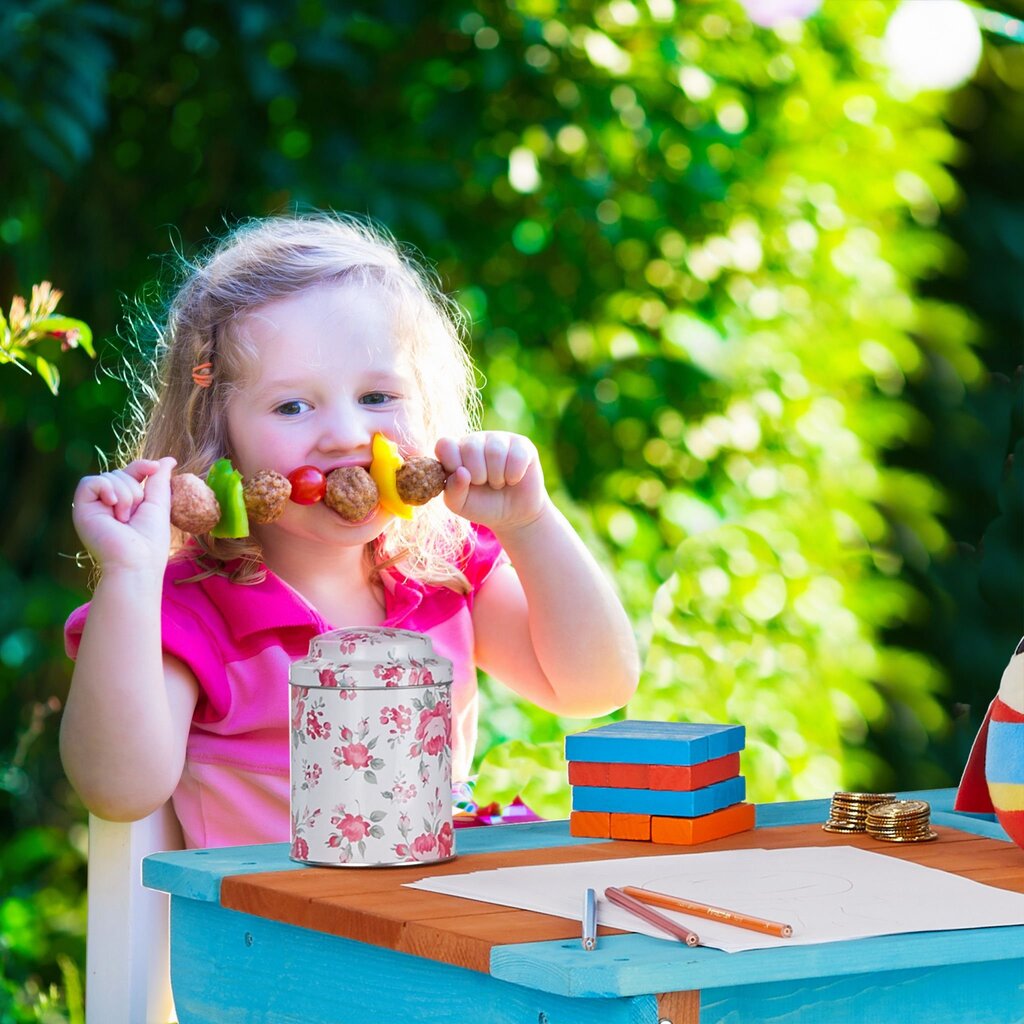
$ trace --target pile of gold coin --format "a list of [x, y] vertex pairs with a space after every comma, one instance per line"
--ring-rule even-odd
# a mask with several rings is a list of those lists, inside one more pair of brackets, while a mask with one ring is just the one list
[[930, 829], [930, 807], [927, 802], [920, 800], [896, 800], [872, 806], [866, 816], [866, 832], [876, 839], [898, 843], [921, 842], [937, 839], [937, 834]]
[[824, 831], [838, 833], [858, 833], [866, 831], [868, 813], [875, 805], [889, 803], [896, 799], [894, 794], [883, 794], [836, 792], [831, 801], [829, 818], [823, 826]]

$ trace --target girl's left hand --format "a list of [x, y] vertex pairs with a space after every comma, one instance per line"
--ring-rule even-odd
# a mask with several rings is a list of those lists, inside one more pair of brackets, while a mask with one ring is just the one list
[[518, 434], [496, 431], [485, 431], [467, 435], [460, 439], [440, 438], [434, 452], [448, 474], [444, 501], [454, 513], [497, 532], [526, 525], [537, 519], [544, 510], [548, 500], [537, 450], [530, 440]]

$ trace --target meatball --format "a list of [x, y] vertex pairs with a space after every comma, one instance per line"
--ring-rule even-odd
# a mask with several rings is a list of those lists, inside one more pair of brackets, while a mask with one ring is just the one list
[[446, 473], [441, 463], [429, 457], [414, 457], [406, 461], [396, 472], [396, 485], [399, 497], [407, 504], [417, 506], [425, 504], [444, 490], [446, 479]]
[[267, 524], [275, 522], [284, 513], [291, 491], [291, 484], [285, 476], [272, 470], [261, 470], [244, 484], [243, 495], [247, 514], [251, 522], [258, 524]]
[[173, 526], [189, 534], [198, 535], [208, 533], [219, 521], [221, 514], [220, 507], [213, 490], [199, 477], [188, 472], [171, 476], [171, 495], [170, 520]]
[[367, 517], [379, 503], [379, 492], [376, 484], [365, 469], [359, 466], [346, 466], [331, 471], [326, 478], [326, 492], [323, 500], [327, 506], [348, 522], [359, 522]]

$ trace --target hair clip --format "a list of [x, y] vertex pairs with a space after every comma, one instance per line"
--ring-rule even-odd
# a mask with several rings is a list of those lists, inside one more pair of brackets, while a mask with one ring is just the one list
[[206, 362], [196, 365], [192, 370], [192, 379], [197, 386], [204, 388], [210, 387], [212, 383], [212, 362]]

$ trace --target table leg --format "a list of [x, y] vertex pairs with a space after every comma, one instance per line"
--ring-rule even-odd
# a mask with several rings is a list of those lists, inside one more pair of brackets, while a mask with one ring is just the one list
[[658, 1024], [699, 1024], [700, 1016], [700, 991], [678, 991], [659, 994], [657, 998]]

